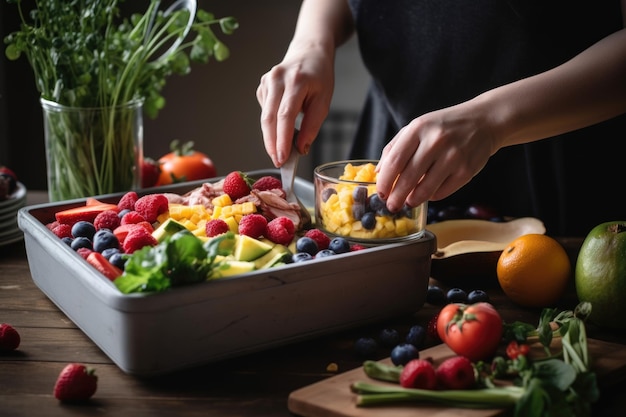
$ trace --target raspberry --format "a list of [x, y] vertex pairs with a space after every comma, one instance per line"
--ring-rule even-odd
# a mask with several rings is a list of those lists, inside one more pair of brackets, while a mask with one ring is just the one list
[[144, 216], [146, 221], [153, 223], [157, 220], [159, 214], [166, 212], [169, 206], [169, 201], [165, 195], [161, 194], [150, 194], [139, 198], [135, 204], [135, 210]]
[[46, 228], [51, 231], [60, 224], [59, 222], [55, 220], [56, 221], [51, 222], [46, 224]]
[[145, 217], [143, 215], [136, 211], [130, 211], [123, 216], [120, 221], [121, 226], [122, 225], [131, 224], [135, 224], [147, 221]]
[[59, 224], [53, 228], [52, 231], [56, 236], [62, 239], [62, 238], [69, 237], [71, 238], [72, 236], [71, 230], [72, 228], [70, 225], [66, 224]]
[[306, 232], [304, 236], [313, 239], [317, 245], [319, 250], [329, 249], [328, 248], [330, 241], [330, 239], [325, 233], [318, 229], [311, 229]]
[[123, 248], [125, 253], [130, 254], [146, 246], [156, 246], [159, 242], [143, 227], [138, 226], [132, 228], [128, 233], [124, 240], [123, 244]]
[[17, 349], [20, 343], [20, 336], [18, 332], [11, 325], [4, 323], [0, 323], [0, 351], [11, 351]]
[[263, 176], [253, 183], [252, 188], [256, 190], [263, 191], [271, 190], [276, 189], [282, 189], [282, 184], [281, 180], [275, 177], [269, 175], [267, 176]]
[[136, 203], [139, 197], [138, 196], [136, 192], [132, 191], [131, 191], [126, 193], [126, 194], [122, 196], [117, 205], [120, 212], [121, 211], [126, 209], [130, 210], [134, 210], [135, 203]]
[[295, 226], [292, 220], [284, 216], [280, 216], [268, 222], [266, 229], [265, 237], [274, 243], [281, 244], [286, 246], [290, 244], [295, 236]]
[[206, 223], [205, 229], [207, 237], [213, 237], [225, 233], [229, 231], [229, 226], [224, 220], [220, 219], [212, 219]]
[[94, 225], [96, 230], [105, 229], [113, 230], [120, 225], [120, 219], [117, 212], [113, 210], [105, 210], [97, 215], [94, 221]]
[[461, 356], [456, 356], [445, 360], [436, 369], [437, 384], [440, 389], [449, 389], [462, 390], [471, 388], [475, 383], [474, 367], [468, 358]]
[[362, 245], [358, 244], [352, 244], [350, 247], [350, 251], [357, 251], [361, 250], [366, 249], [366, 247]]
[[223, 191], [230, 196], [231, 200], [235, 201], [238, 199], [248, 195], [250, 192], [249, 178], [243, 173], [239, 171], [233, 171], [227, 175], [224, 179], [223, 186]]
[[437, 378], [435, 369], [433, 365], [429, 360], [421, 359], [413, 359], [405, 365], [401, 372], [399, 381], [401, 386], [405, 388], [412, 388], [434, 390], [437, 386]]
[[87, 258], [92, 251], [93, 253], [93, 250], [85, 247], [80, 247], [82, 248], [78, 248], [76, 251], [82, 258], [87, 259]]
[[239, 234], [248, 236], [257, 239], [264, 235], [268, 224], [267, 219], [263, 215], [259, 214], [249, 214], [242, 217], [239, 223], [238, 230]]

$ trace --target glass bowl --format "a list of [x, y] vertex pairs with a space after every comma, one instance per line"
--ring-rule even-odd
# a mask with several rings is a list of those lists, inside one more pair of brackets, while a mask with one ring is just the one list
[[315, 210], [315, 220], [316, 226], [332, 236], [340, 236], [354, 242], [368, 245], [390, 243], [420, 238], [424, 231], [427, 219], [427, 203], [412, 208], [407, 206], [397, 213], [392, 213], [387, 210], [385, 202], [381, 200], [376, 192], [376, 177], [375, 168], [378, 160], [343, 160], [324, 164], [314, 168]]

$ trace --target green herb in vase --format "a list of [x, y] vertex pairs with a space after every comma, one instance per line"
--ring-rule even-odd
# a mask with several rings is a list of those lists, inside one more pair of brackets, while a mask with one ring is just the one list
[[124, 17], [120, 10], [121, 0], [36, 0], [34, 10], [25, 13], [21, 0], [6, 0], [18, 7], [21, 23], [20, 29], [5, 38], [7, 57], [13, 61], [25, 55], [32, 69], [43, 107], [48, 169], [49, 198], [54, 201], [120, 192], [135, 188], [141, 183], [139, 165], [143, 156], [142, 113], [154, 118], [166, 103], [161, 93], [167, 78], [173, 74], [185, 75], [190, 72], [192, 62], [207, 63], [211, 58], [221, 62], [229, 57], [229, 49], [216, 35], [213, 29], [217, 27], [226, 35], [232, 34], [239, 25], [234, 17], [216, 18], [210, 13], [198, 8], [195, 0], [179, 0], [164, 8], [159, 0], [150, 0], [147, 11]]

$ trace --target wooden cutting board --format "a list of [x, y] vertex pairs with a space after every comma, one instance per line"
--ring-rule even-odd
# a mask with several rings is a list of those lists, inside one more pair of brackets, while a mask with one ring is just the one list
[[[451, 416], [486, 417], [503, 415], [506, 410], [498, 409], [462, 409], [430, 404], [418, 405], [414, 404], [388, 405], [376, 407], [357, 407], [354, 402], [356, 395], [351, 392], [349, 386], [356, 381], [364, 381], [375, 382], [364, 374], [364, 370], [360, 367], [294, 391], [288, 396], [288, 410], [300, 416], [309, 417], [378, 417], [384, 409], [384, 417], [409, 417], [430, 416], [453, 417]], [[602, 386], [609, 386], [626, 378], [626, 346], [592, 339], [588, 339], [589, 354], [594, 361], [593, 369], [596, 373]], [[420, 358], [431, 357], [436, 364], [455, 354], [444, 344], [420, 351]], [[391, 364], [391, 359], [387, 358], [381, 362]], [[374, 383], [385, 384], [379, 380]]]

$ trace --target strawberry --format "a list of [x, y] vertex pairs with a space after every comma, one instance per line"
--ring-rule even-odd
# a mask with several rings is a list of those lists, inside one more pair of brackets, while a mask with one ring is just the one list
[[102, 203], [95, 204], [92, 202], [82, 206], [60, 211], [55, 213], [55, 218], [59, 223], [64, 224], [72, 225], [79, 221], [87, 221], [93, 223], [97, 215], [102, 212], [108, 210], [114, 210], [117, 212], [118, 209], [116, 204]]
[[281, 180], [277, 178], [270, 175], [268, 175], [260, 178], [253, 183], [252, 188], [253, 189], [261, 191], [264, 191], [276, 189], [282, 189], [282, 184]]
[[246, 235], [255, 239], [259, 238], [265, 234], [266, 228], [268, 223], [266, 218], [260, 214], [254, 213], [243, 216], [240, 221], [238, 227], [238, 232], [242, 235]]
[[88, 254], [86, 261], [90, 264], [106, 277], [112, 281], [122, 275], [123, 271], [109, 262], [101, 253], [95, 251]]
[[269, 222], [268, 223], [266, 228], [265, 237], [274, 243], [286, 245], [286, 246], [291, 243], [295, 236], [295, 226], [292, 220], [284, 216], [279, 216]]
[[207, 222], [205, 228], [207, 238], [208, 237], [214, 237], [221, 234], [225, 233], [229, 231], [229, 227], [227, 223], [222, 219], [213, 219]]
[[161, 194], [149, 194], [138, 199], [134, 208], [137, 212], [145, 217], [146, 221], [153, 223], [157, 220], [159, 214], [161, 214], [167, 211], [169, 206], [169, 201], [165, 195]]
[[54, 396], [59, 400], [65, 402], [71, 402], [84, 401], [92, 397], [97, 388], [97, 377], [93, 368], [89, 368], [82, 364], [76, 363], [70, 363], [64, 367], [57, 379], [54, 388]]
[[463, 356], [454, 356], [443, 361], [436, 369], [437, 384], [440, 389], [449, 389], [462, 390], [472, 388], [476, 381], [475, 379], [474, 368], [470, 360]]
[[248, 176], [240, 171], [233, 171], [227, 175], [224, 179], [223, 186], [223, 191], [228, 194], [233, 202], [240, 198], [247, 196], [250, 192], [251, 188], [250, 184], [251, 180]]
[[11, 351], [17, 349], [21, 341], [19, 333], [11, 325], [4, 323], [0, 323], [0, 351]]
[[403, 368], [401, 372], [399, 381], [401, 386], [405, 388], [412, 388], [434, 390], [437, 386], [437, 380], [435, 368], [430, 360], [423, 359], [412, 359]]
[[147, 188], [152, 187], [156, 185], [161, 173], [161, 168], [159, 163], [154, 160], [150, 158], [144, 158], [141, 163], [141, 188]]
[[127, 210], [135, 210], [135, 204], [139, 198], [135, 191], [129, 191], [121, 197], [117, 204], [118, 211]]
[[330, 238], [324, 232], [319, 229], [311, 229], [307, 230], [304, 236], [313, 239], [317, 245], [319, 250], [329, 249], [328, 248], [330, 242]]
[[441, 341], [441, 340], [438, 333], [437, 326], [437, 322], [439, 314], [437, 313], [430, 319], [427, 325], [427, 335], [431, 338], [436, 341]]
[[146, 221], [145, 221], [134, 224], [123, 224], [116, 228], [113, 232], [118, 239], [119, 242], [123, 244], [124, 241], [131, 230], [137, 227], [141, 227], [151, 234], [154, 230], [153, 225]]

